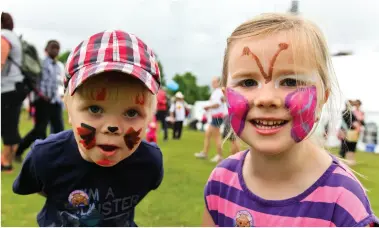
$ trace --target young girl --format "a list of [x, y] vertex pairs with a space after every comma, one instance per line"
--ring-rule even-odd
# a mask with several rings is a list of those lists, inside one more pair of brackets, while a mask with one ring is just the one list
[[203, 226], [368, 226], [378, 222], [371, 209], [365, 190], [349, 169], [334, 157], [312, 142], [310, 135], [316, 127], [324, 105], [333, 92], [330, 71], [330, 61], [326, 43], [320, 30], [312, 23], [293, 15], [265, 14], [243, 24], [234, 31], [228, 41], [224, 58], [222, 86], [227, 100], [232, 129], [251, 149], [231, 156], [220, 163], [212, 172], [205, 188], [205, 208]]

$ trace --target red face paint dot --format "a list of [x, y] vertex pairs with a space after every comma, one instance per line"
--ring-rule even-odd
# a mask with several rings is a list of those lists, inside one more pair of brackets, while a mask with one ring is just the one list
[[279, 46], [279, 48], [284, 50], [288, 48], [289, 45], [285, 43], [280, 43]]
[[106, 88], [103, 88], [97, 93], [96, 98], [97, 101], [101, 101], [105, 100], [106, 94]]
[[144, 95], [142, 94], [137, 94], [136, 98], [135, 99], [135, 104], [144, 105], [145, 101], [144, 99]]

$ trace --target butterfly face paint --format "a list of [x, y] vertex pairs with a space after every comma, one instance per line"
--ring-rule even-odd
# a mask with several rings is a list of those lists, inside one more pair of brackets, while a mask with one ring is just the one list
[[249, 109], [249, 104], [246, 98], [237, 92], [230, 88], [227, 88], [226, 96], [228, 101], [227, 104], [229, 116], [232, 128], [239, 137], [245, 127], [245, 123], [246, 119]]
[[93, 127], [84, 123], [81, 123], [81, 127], [79, 127], [78, 126], [77, 131], [82, 140], [80, 140], [80, 142], [86, 149], [90, 149], [94, 147], [96, 143], [95, 134], [96, 136], [96, 129]]
[[139, 136], [141, 132], [142, 129], [140, 129], [137, 131], [136, 131], [131, 127], [130, 127], [124, 136], [124, 139], [125, 143], [129, 150], [132, 150], [136, 144], [140, 141], [140, 137]]
[[317, 91], [315, 86], [300, 88], [293, 92], [287, 95], [285, 99], [285, 105], [287, 109], [289, 109], [290, 113], [293, 118], [293, 125], [291, 131], [291, 136], [297, 143], [303, 140], [309, 133], [311, 131], [316, 120], [315, 118], [315, 114], [317, 103]]
[[265, 79], [265, 83], [267, 84], [268, 83], [272, 80], [273, 67], [277, 58], [281, 51], [288, 49], [288, 47], [289, 45], [285, 43], [281, 43], [278, 45], [279, 49], [276, 53], [275, 53], [270, 62], [268, 74], [264, 71], [263, 67], [260, 60], [249, 48], [250, 47], [245, 46], [242, 52], [242, 56], [246, 55], [248, 56], [252, 56], [252, 57], [256, 62], [261, 73]]

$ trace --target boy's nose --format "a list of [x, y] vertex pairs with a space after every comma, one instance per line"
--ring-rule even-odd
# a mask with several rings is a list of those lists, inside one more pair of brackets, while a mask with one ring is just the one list
[[108, 130], [112, 133], [116, 132], [118, 129], [118, 127], [116, 127], [108, 126]]

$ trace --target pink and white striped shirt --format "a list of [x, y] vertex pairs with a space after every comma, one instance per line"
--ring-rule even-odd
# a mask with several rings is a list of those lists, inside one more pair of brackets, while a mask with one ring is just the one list
[[240, 152], [226, 159], [217, 166], [212, 172], [205, 188], [205, 198], [206, 206], [214, 222], [218, 226], [280, 226], [284, 227], [297, 226], [321, 226], [325, 227], [334, 226], [363, 226], [372, 225], [379, 222], [378, 218], [373, 214], [366, 194], [360, 183], [354, 175], [347, 169], [333, 156], [333, 163], [317, 181], [309, 188], [301, 194], [295, 197], [289, 199], [276, 201], [263, 199], [257, 196], [248, 190], [242, 176], [242, 165], [248, 151]]

